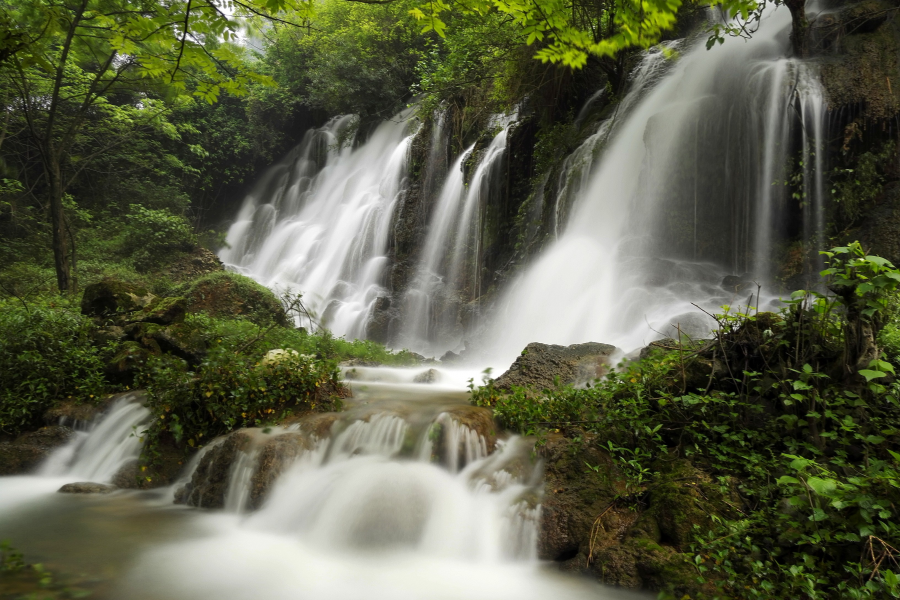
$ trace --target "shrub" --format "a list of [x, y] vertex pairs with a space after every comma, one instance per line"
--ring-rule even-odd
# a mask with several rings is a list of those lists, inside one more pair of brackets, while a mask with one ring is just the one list
[[136, 268], [140, 271], [146, 270], [159, 265], [174, 254], [181, 251], [189, 251], [196, 247], [198, 240], [187, 219], [166, 209], [149, 209], [139, 205], [131, 205], [131, 210], [127, 217], [127, 226], [125, 234], [123, 251], [132, 256]]
[[77, 308], [64, 299], [55, 298], [35, 303], [25, 303], [14, 300], [0, 300], [0, 431], [7, 434], [15, 434], [25, 428], [39, 425], [42, 413], [56, 401], [66, 398], [85, 400], [98, 397], [104, 390], [102, 351], [93, 345], [89, 336], [91, 322], [80, 314]]

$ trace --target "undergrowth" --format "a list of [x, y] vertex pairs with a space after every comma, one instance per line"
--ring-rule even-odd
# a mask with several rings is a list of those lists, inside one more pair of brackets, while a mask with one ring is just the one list
[[[490, 381], [472, 393], [475, 404], [492, 407], [498, 420], [509, 429], [538, 436], [555, 429], [577, 439], [586, 432], [595, 435], [628, 479], [628, 495], [640, 498], [661, 476], [653, 467], [661, 461], [684, 457], [725, 485], [736, 477], [742, 504], [732, 516], [712, 515], [712, 529], [695, 528], [693, 543], [683, 554], [710, 598], [846, 599], [900, 597], [900, 528], [895, 517], [900, 503], [900, 385], [895, 380], [895, 350], [882, 358], [873, 344], [890, 314], [900, 272], [882, 258], [866, 255], [857, 243], [826, 253], [830, 267], [823, 272], [836, 295], [826, 296], [812, 292], [796, 292], [779, 314], [725, 308], [716, 318], [720, 325], [713, 340], [661, 343], [642, 360], [620, 365], [620, 369], [582, 389], [568, 387], [540, 390], [517, 388], [502, 394]], [[890, 324], [880, 339], [890, 348], [898, 329]]]

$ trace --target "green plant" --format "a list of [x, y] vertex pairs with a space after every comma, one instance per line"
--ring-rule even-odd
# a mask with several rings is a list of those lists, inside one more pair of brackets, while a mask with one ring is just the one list
[[125, 232], [123, 249], [132, 259], [139, 270], [146, 270], [160, 264], [175, 252], [188, 251], [196, 247], [198, 240], [189, 222], [182, 216], [174, 214], [166, 209], [153, 210], [139, 205], [131, 205], [131, 210], [127, 217], [128, 225]]
[[11, 435], [40, 423], [41, 415], [55, 402], [67, 398], [88, 402], [105, 392], [101, 351], [90, 339], [91, 321], [80, 314], [79, 310], [63, 297], [26, 302], [11, 300], [0, 300], [0, 431]]

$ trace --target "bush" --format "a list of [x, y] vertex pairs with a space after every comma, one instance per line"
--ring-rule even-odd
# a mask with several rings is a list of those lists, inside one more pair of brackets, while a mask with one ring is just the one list
[[237, 428], [261, 426], [282, 420], [292, 413], [336, 409], [340, 403], [335, 401], [344, 394], [339, 382], [335, 362], [318, 360], [307, 355], [288, 353], [269, 363], [261, 361], [262, 353], [246, 355], [236, 353], [226, 346], [220, 345], [214, 348], [196, 371], [190, 371], [184, 361], [170, 356], [152, 357], [138, 379], [138, 384], [148, 390], [148, 406], [157, 418], [152, 426], [147, 451], [152, 454], [155, 442], [165, 435], [171, 435], [178, 444], [196, 447]]
[[176, 253], [189, 251], [197, 246], [198, 239], [187, 219], [166, 209], [149, 209], [139, 205], [131, 205], [131, 210], [127, 217], [128, 224], [125, 233], [123, 251], [132, 256], [136, 268], [141, 272], [159, 265]]
[[14, 300], [0, 300], [0, 431], [7, 434], [16, 434], [26, 428], [39, 425], [41, 416], [55, 401], [67, 398], [89, 401], [104, 392], [103, 363], [100, 350], [93, 345], [89, 336], [91, 321], [81, 315], [77, 307], [62, 299], [56, 298], [28, 304]]

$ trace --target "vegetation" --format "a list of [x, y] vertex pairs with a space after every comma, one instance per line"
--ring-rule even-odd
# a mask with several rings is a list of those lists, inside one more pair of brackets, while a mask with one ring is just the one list
[[[882, 258], [866, 255], [856, 243], [825, 253], [830, 265], [825, 273], [837, 295], [831, 298], [812, 292], [796, 292], [780, 314], [728, 309], [717, 317], [719, 328], [713, 341], [666, 341], [644, 360], [622, 365], [620, 370], [584, 389], [566, 388], [540, 391], [515, 387], [510, 394], [500, 394], [490, 383], [472, 393], [476, 404], [493, 407], [496, 417], [513, 430], [536, 435], [554, 428], [573, 437], [594, 433], [630, 480], [623, 501], [638, 503], [659, 478], [662, 464], [683, 457], [719, 480], [725, 493], [735, 480], [743, 504], [714, 517], [712, 531], [695, 528], [691, 547], [682, 548], [684, 559], [695, 568], [698, 580], [712, 582], [719, 598], [900, 598], [900, 535], [895, 516], [900, 496], [900, 383], [895, 382], [895, 363], [859, 349], [860, 330], [878, 335], [891, 310], [900, 272]], [[896, 325], [887, 328], [887, 340], [896, 335]]]

